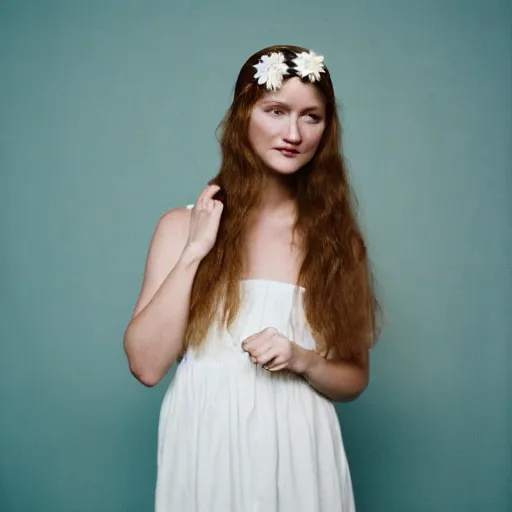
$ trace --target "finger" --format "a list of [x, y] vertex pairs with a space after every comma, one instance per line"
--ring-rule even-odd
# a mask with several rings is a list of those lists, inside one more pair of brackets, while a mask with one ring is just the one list
[[267, 327], [261, 331], [261, 333], [271, 337], [275, 335], [279, 335], [280, 334], [278, 330], [276, 328], [272, 327]]
[[241, 342], [241, 348], [246, 352], [250, 352], [251, 348], [250, 342], [252, 341], [248, 338]]
[[252, 340], [248, 338], [246, 342], [243, 342], [243, 349], [249, 352], [253, 355], [257, 357], [263, 354], [270, 349], [274, 349], [276, 352], [276, 354], [284, 350], [283, 345], [276, 343], [275, 334], [262, 332], [257, 335], [256, 334]]
[[206, 194], [207, 188], [205, 188], [198, 197], [196, 203], [196, 205], [199, 205], [204, 203], [205, 196]]
[[270, 345], [263, 340], [259, 339], [254, 339], [251, 341], [246, 343], [242, 342], [242, 349], [246, 352], [248, 352], [251, 356], [256, 358], [265, 352], [270, 348]]
[[261, 332], [259, 332], [249, 336], [243, 340], [241, 344], [244, 349], [244, 350], [249, 351], [257, 345], [253, 343], [256, 339], [262, 335]]
[[287, 368], [287, 363], [282, 363], [282, 364], [274, 366], [268, 368], [268, 372], [269, 371], [273, 372], [282, 370]]
[[203, 190], [199, 196], [195, 204], [201, 206], [206, 204], [211, 198], [216, 193], [221, 189], [218, 185], [207, 185]]
[[266, 364], [266, 369], [271, 370], [282, 364], [286, 362], [286, 358], [281, 355], [276, 355], [276, 357], [275, 357]]
[[212, 216], [217, 224], [219, 224], [223, 209], [224, 206], [222, 202], [217, 200], [214, 200], [214, 202], [212, 210]]
[[212, 200], [213, 196], [219, 191], [221, 187], [217, 185], [208, 185], [204, 191], [203, 190], [204, 198], [207, 201]]
[[288, 367], [289, 359], [278, 356], [273, 363], [271, 367], [269, 367], [269, 371], [278, 371], [289, 368]]
[[250, 343], [254, 340], [258, 338], [262, 340], [267, 340], [270, 342], [274, 337], [274, 336], [279, 334], [279, 333], [275, 328], [271, 327], [267, 327], [261, 331], [250, 336], [244, 340]]
[[224, 205], [222, 202], [223, 201], [215, 200], [214, 198], [213, 203], [213, 210], [219, 217], [223, 211]]
[[259, 339], [257, 340], [253, 340], [249, 345], [245, 347], [245, 350], [249, 352], [251, 356], [259, 358], [274, 346], [265, 339]]
[[271, 362], [268, 362], [270, 363], [261, 366], [262, 368], [263, 369], [267, 371], [271, 371]]
[[220, 186], [215, 184], [209, 184], [204, 187], [204, 188], [199, 196], [199, 198], [209, 198], [213, 196], [219, 189], [220, 191]]
[[262, 366], [267, 366], [277, 355], [275, 351], [276, 350], [269, 349], [271, 350], [268, 350], [262, 354], [256, 357], [257, 364], [259, 364]]
[[204, 199], [200, 198], [196, 201], [196, 202], [193, 208], [196, 212], [201, 211], [205, 208], [205, 204]]

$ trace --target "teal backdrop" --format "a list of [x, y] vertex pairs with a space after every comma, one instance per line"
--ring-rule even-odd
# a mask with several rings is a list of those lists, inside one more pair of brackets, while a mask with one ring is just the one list
[[160, 402], [172, 375], [153, 389], [144, 388], [130, 375], [122, 348], [123, 335], [140, 288], [148, 245], [158, 218], [169, 209], [192, 202], [219, 167], [219, 151], [214, 132], [228, 106], [239, 68], [252, 52], [274, 43], [300, 44], [324, 54], [333, 76], [344, 125], [344, 144], [387, 319], [379, 345], [372, 353], [372, 377], [368, 390], [354, 403], [337, 405], [354, 482], [358, 512], [504, 512], [512, 510], [511, 424], [512, 252], [512, 5], [511, 1], [410, 1], [281, 0], [192, 2], [118, 0], [56, 1], [3, 0], [0, 4], [0, 217], [1, 221], [0, 504], [1, 512], [151, 512], [156, 470], [156, 434]]

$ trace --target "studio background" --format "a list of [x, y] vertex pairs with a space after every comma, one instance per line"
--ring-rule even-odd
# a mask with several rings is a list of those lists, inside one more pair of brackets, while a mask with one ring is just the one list
[[146, 389], [130, 375], [121, 342], [140, 288], [147, 250], [156, 222], [166, 210], [193, 202], [220, 165], [215, 130], [229, 104], [238, 70], [250, 54], [270, 44], [299, 44], [325, 55], [341, 106], [345, 148], [388, 323], [371, 359], [371, 385], [357, 402], [338, 406], [359, 512], [504, 512], [512, 509], [510, 388], [512, 287], [512, 3], [508, 1], [325, 1], [283, 0], [192, 2], [5, 0], [0, 3], [0, 202], [1, 252], [0, 337], [0, 509], [4, 512], [139, 512], [152, 510], [156, 467], [156, 432], [160, 402], [172, 375], [155, 388]]

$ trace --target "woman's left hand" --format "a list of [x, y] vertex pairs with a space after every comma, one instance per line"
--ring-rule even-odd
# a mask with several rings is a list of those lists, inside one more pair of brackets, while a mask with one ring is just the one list
[[245, 339], [241, 345], [243, 350], [249, 354], [253, 363], [261, 365], [265, 369], [269, 371], [277, 371], [287, 369], [299, 374], [305, 372], [307, 361], [307, 350], [296, 344], [280, 333], [274, 327], [269, 327]]

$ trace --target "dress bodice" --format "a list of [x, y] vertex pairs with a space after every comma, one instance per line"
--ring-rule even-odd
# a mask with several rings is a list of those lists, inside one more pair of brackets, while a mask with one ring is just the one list
[[264, 279], [248, 279], [240, 281], [242, 297], [240, 310], [234, 324], [227, 328], [218, 322], [211, 327], [204, 341], [199, 349], [191, 348], [186, 356], [204, 360], [222, 360], [249, 356], [241, 349], [241, 343], [248, 337], [259, 332], [268, 327], [273, 327], [292, 341], [307, 349], [315, 349], [315, 343], [305, 317], [303, 301], [304, 288], [288, 283]]

